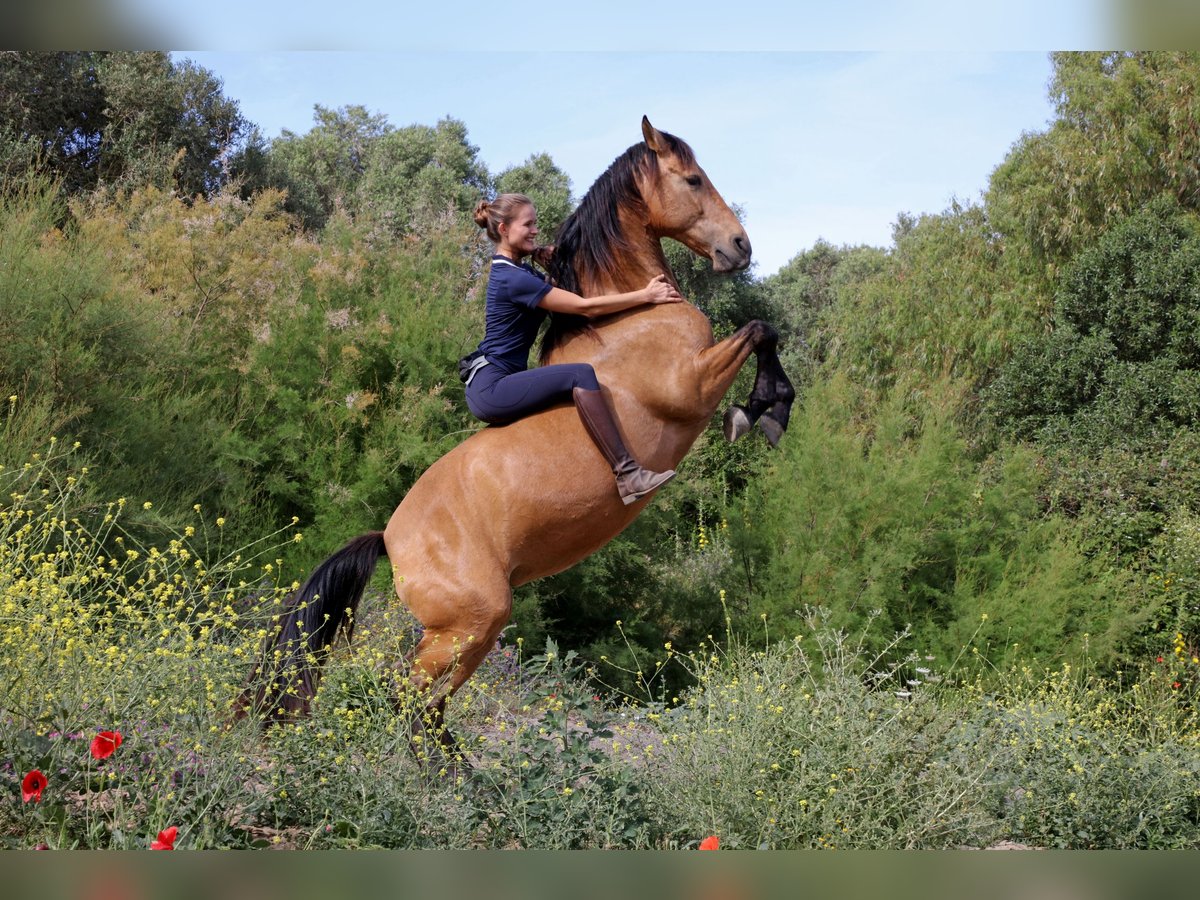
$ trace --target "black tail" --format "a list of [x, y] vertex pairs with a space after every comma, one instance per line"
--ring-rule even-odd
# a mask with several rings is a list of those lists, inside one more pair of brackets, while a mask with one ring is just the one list
[[306, 716], [315, 693], [321, 666], [339, 630], [344, 627], [348, 640], [351, 636], [357, 607], [385, 548], [382, 532], [371, 532], [352, 540], [318, 566], [290, 601], [287, 612], [274, 624], [277, 629], [265, 646], [262, 658], [237, 706], [235, 717], [253, 716], [271, 721]]

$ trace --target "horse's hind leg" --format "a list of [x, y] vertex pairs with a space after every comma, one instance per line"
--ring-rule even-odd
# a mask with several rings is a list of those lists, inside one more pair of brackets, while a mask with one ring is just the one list
[[447, 700], [476, 670], [487, 652], [479, 653], [479, 647], [488, 648], [490, 644], [469, 634], [452, 630], [431, 629], [426, 631], [414, 654], [408, 673], [400, 687], [400, 693], [406, 704], [414, 753], [423, 761], [429, 761], [439, 752], [452, 758], [459, 753], [457, 743], [445, 724], [444, 714]]
[[497, 585], [493, 594], [484, 597], [477, 589], [459, 594], [463, 599], [454, 604], [417, 596], [410, 590], [405, 598], [418, 619], [425, 622], [424, 634], [411, 656], [410, 667], [399, 688], [398, 705], [408, 716], [413, 752], [422, 763], [431, 764], [440, 756], [452, 771], [463, 756], [444, 722], [445, 705], [450, 696], [470, 678], [494, 646], [511, 613], [511, 592], [506, 582]]

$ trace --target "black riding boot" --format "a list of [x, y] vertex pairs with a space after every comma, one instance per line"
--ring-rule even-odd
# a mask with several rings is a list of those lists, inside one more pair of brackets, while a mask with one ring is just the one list
[[586, 430], [610, 466], [616, 479], [618, 492], [624, 504], [629, 505], [642, 498], [674, 477], [674, 470], [658, 473], [644, 468], [630, 455], [621, 438], [616, 422], [605, 398], [600, 390], [587, 390], [577, 387], [573, 391], [574, 402]]

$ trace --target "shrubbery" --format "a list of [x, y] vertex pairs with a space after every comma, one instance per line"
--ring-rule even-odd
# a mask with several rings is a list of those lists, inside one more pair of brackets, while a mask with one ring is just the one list
[[[739, 846], [959, 846], [1010, 838], [1047, 846], [1194, 846], [1196, 728], [1188, 713], [1200, 670], [1200, 433], [1200, 245], [1188, 122], [1200, 56], [1142, 53], [1056, 55], [1057, 120], [1045, 134], [1024, 136], [996, 172], [982, 204], [955, 202], [942, 215], [898, 216], [892, 248], [814, 246], [769, 279], [718, 279], [678, 244], [665, 248], [684, 290], [726, 335], [753, 316], [777, 323], [800, 394], [789, 433], [774, 452], [756, 435], [730, 446], [715, 421], [679, 467], [679, 477], [624, 534], [576, 568], [520, 589], [496, 665], [461, 694], [455, 726], [472, 737], [476, 773], [458, 783], [426, 782], [411, 763], [388, 696], [391, 660], [414, 626], [395, 610], [363, 621], [356, 650], [336, 655], [312, 720], [258, 737], [224, 725], [228, 705], [270, 614], [281, 569], [288, 583], [350, 536], [380, 527], [421, 472], [474, 429], [452, 365], [481, 335], [485, 242], [463, 213], [475, 195], [499, 186], [536, 194], [550, 220], [569, 211], [571, 184], [544, 154], [492, 179], [457, 120], [399, 129], [357, 107], [320, 111], [312, 132], [238, 147], [225, 170], [188, 168], [126, 140], [101, 191], [96, 158], [52, 156], [61, 182], [34, 172], [31, 135], [0, 134], [0, 477], [5, 479], [0, 570], [9, 688], [0, 698], [0, 738], [15, 794], [26, 768], [48, 777], [41, 804], [14, 806], [4, 831], [17, 846], [34, 834], [57, 846], [140, 846], [170, 820], [188, 820], [180, 845], [427, 846], [689, 846], [710, 831]], [[235, 114], [200, 70], [163, 68], [161, 55], [6, 55], [0, 77], [70, 77], [53, 96], [93, 104], [97, 91], [72, 79], [103, 61], [108, 92], [143, 114], [186, 82], [220, 114]], [[87, 734], [116, 727], [125, 735], [110, 764], [87, 754]], [[247, 568], [255, 548], [293, 519], [305, 532]], [[6, 106], [41, 128], [30, 97]], [[136, 104], [137, 73], [162, 90]], [[749, 390], [749, 366], [730, 396]]]
[[[638, 699], [598, 691], [578, 657], [551, 644], [531, 655], [520, 640], [499, 646], [452, 704], [451, 726], [463, 743], [468, 767], [422, 769], [409, 751], [408, 727], [395, 708], [394, 664], [414, 638], [412, 621], [381, 598], [368, 598], [352, 648], [335, 648], [310, 718], [264, 731], [230, 716], [260, 642], [272, 627], [287, 581], [271, 541], [236, 550], [224, 543], [223, 522], [204, 515], [161, 548], [138, 544], [122, 525], [133, 504], [79, 505], [88, 474], [56, 447], [27, 467], [0, 471], [8, 499], [0, 508], [0, 659], [7, 685], [0, 710], [0, 843], [9, 847], [144, 848], [165, 842], [182, 848], [305, 847], [689, 848], [711, 834], [729, 848], [976, 847], [1007, 840], [1054, 847], [1185, 847], [1200, 840], [1200, 732], [1192, 699], [1199, 684], [1195, 665], [1171, 659], [1109, 681], [1066, 664], [1053, 670], [1018, 668], [988, 674], [978, 656], [983, 628], [963, 647], [960, 662], [947, 664], [921, 656], [904, 632], [872, 651], [873, 631], [833, 629], [824, 613], [810, 612], [793, 638], [748, 637], [732, 628], [691, 648], [668, 645], [650, 658], [635, 652]], [[693, 686], [662, 693], [677, 666]]]

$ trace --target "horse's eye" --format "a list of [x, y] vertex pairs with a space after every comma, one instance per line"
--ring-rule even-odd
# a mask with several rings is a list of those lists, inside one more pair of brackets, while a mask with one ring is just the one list
[[690, 186], [695, 187], [699, 187], [702, 183], [702, 178], [698, 175], [694, 174], [686, 177], [686, 181]]

